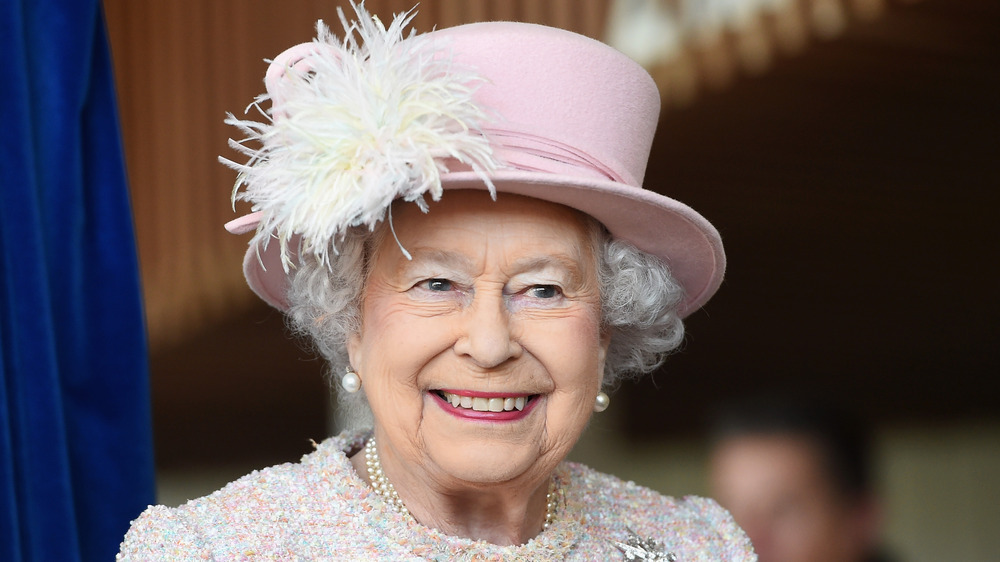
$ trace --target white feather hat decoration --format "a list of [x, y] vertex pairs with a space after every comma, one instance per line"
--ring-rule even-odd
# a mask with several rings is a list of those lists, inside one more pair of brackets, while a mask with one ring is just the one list
[[298, 254], [309, 253], [328, 265], [330, 253], [347, 228], [363, 225], [373, 229], [396, 198], [414, 202], [426, 211], [426, 194], [436, 201], [442, 195], [441, 174], [449, 172], [448, 160], [456, 161], [478, 174], [494, 195], [495, 191], [489, 175], [500, 166], [480, 126], [490, 117], [472, 98], [482, 79], [474, 70], [455, 63], [440, 41], [433, 43], [412, 32], [403, 35], [415, 12], [397, 13], [388, 29], [361, 5], [352, 3], [358, 20], [349, 23], [342, 10], [338, 9], [345, 36], [339, 41], [320, 20], [315, 41], [290, 49], [272, 61], [267, 78], [267, 90], [249, 108], [271, 100], [266, 123], [237, 118], [230, 114], [226, 122], [239, 128], [248, 136], [229, 145], [250, 158], [244, 165], [220, 157], [221, 161], [239, 172], [232, 199], [249, 201], [260, 219], [252, 245], [262, 249], [275, 237], [281, 245], [281, 258], [286, 273], [292, 265], [288, 245], [296, 234], [299, 238]]

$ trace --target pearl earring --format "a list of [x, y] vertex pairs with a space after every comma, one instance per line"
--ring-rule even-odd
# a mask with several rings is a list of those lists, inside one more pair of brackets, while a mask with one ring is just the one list
[[356, 393], [361, 387], [362, 382], [359, 376], [349, 367], [347, 371], [342, 377], [341, 382], [342, 387], [349, 393]]
[[596, 396], [594, 408], [594, 411], [599, 413], [605, 411], [609, 407], [610, 403], [610, 397], [605, 392], [601, 392]]

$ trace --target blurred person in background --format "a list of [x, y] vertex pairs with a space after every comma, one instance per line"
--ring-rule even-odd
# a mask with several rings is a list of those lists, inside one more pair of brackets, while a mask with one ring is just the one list
[[891, 560], [880, 547], [882, 512], [873, 481], [870, 437], [865, 425], [841, 408], [816, 401], [774, 397], [760, 397], [725, 406], [716, 414], [711, 425], [710, 492], [748, 533], [761, 562], [886, 562]]

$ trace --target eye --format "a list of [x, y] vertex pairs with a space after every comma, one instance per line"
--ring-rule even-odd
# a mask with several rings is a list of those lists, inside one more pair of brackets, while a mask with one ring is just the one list
[[526, 293], [532, 297], [542, 299], [551, 299], [560, 295], [561, 291], [559, 287], [555, 285], [536, 285], [527, 289]]
[[441, 278], [433, 278], [423, 281], [422, 283], [427, 290], [438, 292], [445, 292], [453, 289], [453, 285], [451, 281]]

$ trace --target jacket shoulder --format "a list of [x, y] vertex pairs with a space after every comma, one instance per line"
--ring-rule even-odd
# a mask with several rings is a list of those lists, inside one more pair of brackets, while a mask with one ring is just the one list
[[748, 537], [732, 518], [730, 514], [713, 500], [696, 496], [674, 497], [663, 495], [649, 488], [602, 473], [578, 464], [566, 463], [571, 481], [569, 502], [579, 502], [579, 508], [590, 531], [600, 543], [610, 543], [619, 551], [626, 551], [630, 544], [637, 548], [657, 548], [686, 562], [701, 561], [755, 562], [756, 557]]

